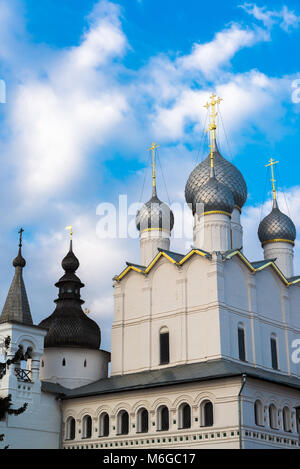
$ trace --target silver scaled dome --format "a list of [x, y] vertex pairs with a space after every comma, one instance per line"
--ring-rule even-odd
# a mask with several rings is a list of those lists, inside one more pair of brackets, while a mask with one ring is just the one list
[[207, 183], [203, 184], [194, 196], [193, 211], [194, 213], [199, 211], [199, 213], [204, 212], [211, 212], [218, 211], [225, 212], [231, 214], [234, 208], [234, 198], [232, 193], [230, 189], [225, 185], [221, 183], [217, 180], [213, 170], [211, 176]]
[[156, 194], [156, 190], [154, 189], [151, 199], [141, 207], [136, 216], [136, 223], [137, 229], [141, 232], [145, 230], [154, 229], [160, 229], [166, 231], [171, 232], [174, 225], [174, 217], [173, 213], [166, 203], [164, 203], [159, 200]]
[[288, 216], [281, 212], [279, 208], [276, 200], [274, 200], [272, 209], [271, 213], [264, 218], [261, 222], [258, 229], [258, 236], [263, 246], [268, 242], [279, 240], [286, 241], [294, 244], [296, 237], [296, 230], [295, 226], [293, 222]]
[[[215, 141], [213, 155], [216, 180], [228, 187], [232, 192], [234, 199], [234, 204], [241, 209], [245, 203], [247, 198], [247, 185], [240, 171], [231, 163], [222, 156], [219, 151]], [[185, 193], [186, 203], [194, 205], [194, 199], [200, 188], [202, 186], [207, 182], [210, 177], [210, 153], [208, 157], [195, 168], [190, 175], [186, 184]]]

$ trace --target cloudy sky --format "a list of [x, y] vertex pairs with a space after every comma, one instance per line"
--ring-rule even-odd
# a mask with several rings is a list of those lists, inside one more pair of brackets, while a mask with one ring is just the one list
[[[52, 313], [57, 292], [54, 284], [62, 273], [60, 263], [68, 248], [68, 234], [64, 226], [72, 224], [74, 228], [74, 250], [81, 264], [78, 274], [86, 285], [82, 293], [91, 315], [101, 326], [103, 336], [102, 347], [109, 347], [112, 316], [112, 277], [123, 269], [126, 260], [139, 262], [139, 240], [125, 235], [107, 238], [99, 236], [103, 204], [113, 203], [118, 214], [119, 194], [128, 195], [128, 205], [150, 198], [151, 172], [147, 149], [153, 140], [160, 144], [159, 154], [162, 170], [158, 170], [158, 190], [160, 199], [184, 205], [184, 186], [190, 172], [209, 152], [203, 131], [206, 115], [203, 106], [213, 90], [223, 98], [218, 132], [222, 153], [241, 169], [248, 185], [249, 195], [243, 214], [245, 254], [253, 261], [263, 257], [257, 238], [257, 229], [260, 219], [269, 209], [270, 190], [265, 165], [271, 156], [279, 160], [279, 201], [281, 210], [291, 214], [300, 234], [300, 188], [299, 173], [300, 71], [299, 54], [300, 32], [300, 5], [296, 0], [249, 3], [215, 0], [213, 12], [209, 3], [197, 0], [125, 0], [121, 1], [69, 0], [0, 0], [0, 78], [6, 86], [6, 102], [0, 104], [0, 202], [1, 206], [0, 253], [0, 300], [3, 305], [13, 274], [11, 262], [17, 251], [17, 231], [21, 225], [24, 229], [24, 255], [28, 263], [24, 275], [35, 323]], [[191, 216], [187, 211], [185, 236], [173, 241], [172, 248], [185, 252], [191, 243]], [[296, 253], [296, 268], [300, 273], [300, 255]], [[129, 222], [133, 219], [136, 208], [130, 208]], [[300, 252], [300, 242], [295, 249]]]

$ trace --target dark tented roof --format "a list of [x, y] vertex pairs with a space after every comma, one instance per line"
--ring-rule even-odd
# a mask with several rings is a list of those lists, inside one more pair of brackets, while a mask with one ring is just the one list
[[300, 379], [275, 372], [262, 370], [242, 363], [237, 363], [227, 360], [222, 359], [190, 364], [131, 374], [115, 376], [103, 379], [85, 386], [68, 391], [64, 398], [66, 399], [89, 396], [94, 396], [111, 393], [172, 385], [193, 382], [224, 378], [236, 376], [240, 376], [245, 373], [250, 377], [259, 379], [295, 388], [300, 390]]
[[10, 322], [14, 322], [29, 325], [33, 325], [33, 323], [28, 299], [24, 282], [23, 277], [22, 271], [26, 264], [26, 262], [21, 253], [21, 244], [20, 242], [18, 256], [14, 259], [13, 264], [15, 268], [15, 273], [10, 287], [2, 313], [0, 317], [0, 323]]

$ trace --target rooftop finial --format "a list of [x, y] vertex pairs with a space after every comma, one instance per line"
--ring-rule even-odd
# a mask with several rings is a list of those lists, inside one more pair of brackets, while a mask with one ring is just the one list
[[213, 151], [215, 147], [216, 135], [216, 118], [218, 114], [216, 111], [216, 106], [218, 103], [219, 105], [222, 100], [222, 98], [218, 97], [218, 99], [214, 93], [210, 96], [210, 102], [207, 102], [204, 107], [209, 110], [211, 109], [209, 130], [210, 132], [210, 137], [211, 159], [211, 175], [213, 175], [214, 162], [213, 159]]
[[21, 249], [22, 245], [22, 235], [24, 231], [23, 228], [20, 228], [19, 232], [18, 232], [20, 236], [19, 237], [19, 246]]
[[155, 157], [156, 155], [155, 150], [160, 147], [154, 143], [152, 143], [151, 147], [146, 151], [152, 151], [152, 158], [153, 176], [153, 184], [152, 195], [155, 196], [156, 196], [156, 164]]
[[276, 195], [276, 187], [275, 185], [276, 181], [274, 173], [274, 166], [279, 163], [279, 161], [275, 161], [272, 157], [269, 162], [266, 166], [267, 167], [271, 166], [271, 174], [272, 176], [271, 180], [272, 184], [273, 200], [273, 206], [277, 206]]
[[68, 226], [64, 229], [69, 230], [70, 230], [70, 238], [72, 241], [73, 232], [73, 228], [71, 224], [70, 226]]

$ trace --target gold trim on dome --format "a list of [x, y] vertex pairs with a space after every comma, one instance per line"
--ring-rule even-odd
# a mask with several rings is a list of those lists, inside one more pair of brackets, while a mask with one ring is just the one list
[[170, 233], [170, 230], [165, 229], [161, 228], [149, 228], [142, 230], [140, 233], [151, 231], [163, 231], [167, 233]]
[[263, 242], [262, 245], [263, 246], [267, 244], [273, 243], [277, 243], [281, 242], [291, 244], [293, 246], [295, 246], [295, 243], [293, 241], [286, 239], [271, 239], [273, 240], [268, 240]]
[[242, 209], [237, 205], [234, 205], [234, 209], [235, 207], [240, 213], [241, 214], [242, 213]]
[[214, 210], [216, 211], [211, 211], [203, 212], [202, 216], [203, 215], [218, 214], [223, 214], [229, 216], [231, 219], [231, 214], [229, 212], [218, 210]]

